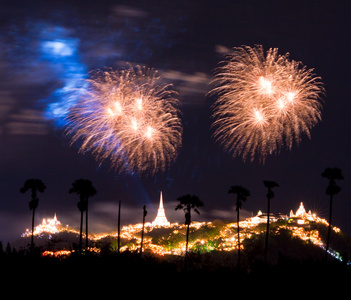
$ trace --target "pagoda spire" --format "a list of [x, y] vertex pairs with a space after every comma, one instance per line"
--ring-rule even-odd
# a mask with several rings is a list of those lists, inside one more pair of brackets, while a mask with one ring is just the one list
[[162, 209], [160, 210], [164, 210], [163, 204], [163, 200], [162, 191], [160, 193], [160, 197], [159, 210]]
[[160, 199], [159, 206], [156, 218], [155, 219], [152, 223], [152, 226], [170, 226], [170, 222], [168, 221], [166, 217], [164, 208], [163, 203], [163, 199], [162, 190], [160, 193]]

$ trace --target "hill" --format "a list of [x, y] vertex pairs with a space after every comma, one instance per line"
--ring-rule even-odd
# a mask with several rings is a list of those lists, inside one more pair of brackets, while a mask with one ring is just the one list
[[[306, 211], [302, 202], [296, 213], [290, 212], [289, 216], [281, 214], [271, 214], [270, 219], [269, 261], [274, 264], [282, 257], [301, 260], [312, 259], [323, 259], [328, 222], [315, 214]], [[238, 246], [237, 233], [237, 224], [218, 220], [211, 222], [193, 222], [190, 227], [189, 248], [193, 254], [202, 254], [211, 253], [212, 258], [221, 253], [221, 259], [226, 260], [226, 253], [234, 253], [229, 257], [232, 261]], [[56, 216], [52, 219], [44, 219], [42, 223], [35, 228], [35, 246], [45, 255], [66, 255], [78, 248], [79, 232], [72, 228], [62, 225]], [[177, 223], [173, 223], [168, 226], [154, 226], [150, 223], [146, 223], [145, 228], [143, 252], [165, 256], [184, 256], [186, 227]], [[262, 259], [267, 215], [260, 211], [256, 216], [240, 221], [240, 235], [243, 257], [244, 261], [254, 261]], [[338, 228], [333, 227], [330, 248], [330, 255], [348, 264], [351, 253], [351, 239]], [[121, 246], [120, 251], [136, 252], [140, 251], [142, 224], [123, 226], [121, 233]], [[90, 234], [90, 249], [104, 254], [116, 252], [118, 247], [117, 242], [117, 232], [100, 234]], [[18, 251], [26, 251], [29, 247], [31, 233], [26, 231], [19, 240], [13, 242], [12, 246]]]

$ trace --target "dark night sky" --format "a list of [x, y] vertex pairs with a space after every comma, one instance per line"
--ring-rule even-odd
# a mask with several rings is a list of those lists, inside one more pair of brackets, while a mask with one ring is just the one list
[[[71, 183], [77, 178], [89, 178], [99, 192], [90, 202], [90, 228], [93, 232], [114, 230], [117, 225], [116, 217], [118, 200], [122, 201], [122, 224], [141, 222], [143, 204], [147, 205], [149, 222], [155, 217], [160, 189], [164, 194], [166, 213], [171, 221], [183, 222], [183, 213], [174, 211], [176, 198], [187, 193], [196, 194], [205, 204], [197, 220], [235, 219], [234, 198], [226, 194], [231, 185], [243, 185], [251, 191], [251, 196], [243, 206], [243, 216], [266, 208], [264, 180], [276, 180], [280, 185], [272, 202], [272, 211], [289, 213], [290, 209], [296, 210], [302, 200], [307, 209], [315, 210], [326, 218], [328, 211], [328, 198], [324, 192], [328, 181], [320, 176], [325, 167], [341, 167], [345, 178], [340, 184], [342, 191], [334, 200], [334, 224], [351, 235], [351, 202], [351, 162], [349, 85], [351, 60], [349, 1], [251, 1], [191, 0], [169, 1], [86, 1], [1, 1], [0, 22], [0, 177], [0, 240], [4, 242], [15, 239], [30, 226], [31, 217], [28, 206], [29, 196], [20, 194], [19, 189], [27, 178], [42, 178], [48, 189], [41, 195], [36, 222], [57, 212], [59, 220], [74, 227], [79, 225], [80, 215], [76, 205], [78, 197], [67, 193]], [[214, 100], [206, 96], [214, 69], [222, 57], [222, 50], [237, 46], [262, 44], [265, 49], [276, 46], [281, 54], [289, 52], [292, 59], [302, 62], [321, 76], [326, 88], [322, 122], [313, 128], [311, 141], [305, 136], [298, 148], [295, 144], [292, 151], [284, 150], [278, 155], [269, 157], [264, 165], [233, 159], [218, 146], [211, 137], [211, 105]], [[74, 100], [74, 91], [90, 70], [106, 67], [120, 68], [126, 61], [157, 68], [167, 81], [173, 83], [182, 103], [183, 147], [175, 164], [167, 171], [150, 178], [117, 174], [105, 163], [100, 168], [91, 156], [78, 154], [75, 146], [70, 147], [68, 138], [64, 137], [64, 112]]]

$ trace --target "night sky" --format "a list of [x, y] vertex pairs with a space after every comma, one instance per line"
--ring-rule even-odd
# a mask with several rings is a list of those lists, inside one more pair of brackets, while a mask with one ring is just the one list
[[[0, 239], [3, 243], [18, 238], [32, 222], [28, 204], [31, 193], [22, 194], [18, 191], [27, 178], [41, 178], [47, 186], [45, 193], [39, 195], [36, 223], [56, 213], [60, 221], [73, 227], [79, 227], [80, 214], [76, 204], [79, 200], [77, 195], [67, 194], [72, 182], [80, 178], [90, 179], [99, 193], [90, 200], [89, 219], [91, 232], [116, 230], [118, 201], [122, 200], [122, 225], [142, 221], [142, 206], [147, 205], [147, 221], [153, 221], [158, 206], [159, 192], [163, 191], [166, 214], [171, 222], [184, 222], [184, 213], [174, 210], [177, 198], [188, 193], [198, 195], [205, 205], [194, 220], [235, 219], [234, 196], [226, 194], [231, 185], [241, 185], [250, 190], [251, 196], [243, 205], [242, 216], [248, 216], [266, 208], [266, 191], [262, 180], [274, 180], [280, 184], [271, 203], [271, 211], [289, 214], [290, 209], [296, 210], [302, 200], [307, 208], [327, 218], [329, 199], [325, 192], [328, 181], [320, 176], [325, 167], [338, 167], [342, 169], [345, 180], [339, 182], [342, 189], [334, 200], [333, 223], [351, 235], [351, 174], [350, 111], [351, 23], [349, 15], [349, 1], [287, 1], [209, 0], [143, 1], [89, 1], [31, 1], [1, 0], [0, 21], [0, 192]], [[279, 48], [281, 55], [289, 51], [291, 59], [301, 61], [321, 77], [326, 89], [321, 122], [312, 129], [312, 139], [304, 136], [299, 146], [294, 145], [291, 151], [284, 149], [278, 156], [269, 156], [264, 165], [257, 162], [244, 162], [239, 158], [232, 159], [211, 137], [211, 105], [215, 99], [205, 95], [211, 88], [210, 82], [218, 63], [229, 48], [245, 45], [253, 46], [261, 43], [266, 50], [271, 47]], [[105, 67], [124, 68], [127, 62], [158, 69], [165, 82], [174, 84], [182, 104], [183, 146], [176, 161], [168, 171], [147, 177], [117, 173], [106, 163], [99, 166], [90, 154], [79, 154], [77, 145], [70, 146], [69, 139], [64, 135], [65, 115], [77, 99], [77, 90], [91, 70]]]

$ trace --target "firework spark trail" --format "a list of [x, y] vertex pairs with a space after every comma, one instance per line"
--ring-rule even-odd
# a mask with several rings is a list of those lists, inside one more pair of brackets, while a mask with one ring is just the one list
[[76, 106], [72, 108], [68, 118], [67, 134], [71, 136], [71, 143], [81, 142], [80, 153], [91, 152], [99, 163], [109, 159], [113, 168], [121, 172], [128, 170], [133, 172], [154, 174], [155, 172], [165, 170], [175, 159], [181, 146], [182, 128], [179, 108], [179, 101], [173, 97], [177, 94], [166, 84], [159, 84], [160, 78], [155, 70], [138, 67], [119, 71], [110, 69], [105, 71], [98, 70], [93, 73], [92, 79], [87, 80], [90, 86], [86, 94], [81, 97]]
[[277, 154], [284, 145], [291, 149], [294, 141], [299, 144], [302, 133], [310, 137], [310, 130], [321, 118], [321, 106], [320, 97], [324, 90], [321, 78], [315, 76], [312, 69], [308, 69], [299, 62], [289, 59], [289, 54], [279, 55], [277, 48], [270, 48], [265, 54], [262, 46], [257, 45], [253, 48], [246, 46], [235, 48], [227, 55], [226, 60], [222, 62], [214, 79], [217, 86], [209, 93], [217, 95], [217, 99], [213, 106], [213, 127], [215, 127], [214, 137], [228, 152], [232, 153], [233, 157], [242, 156], [243, 160], [249, 158], [252, 162], [257, 154], [262, 163], [269, 154]]

